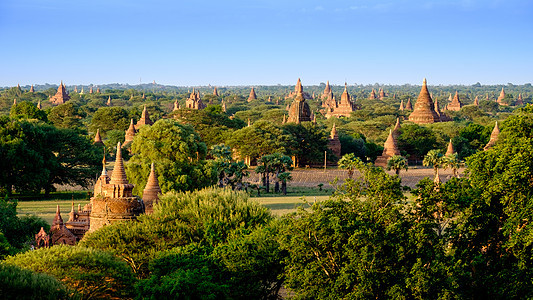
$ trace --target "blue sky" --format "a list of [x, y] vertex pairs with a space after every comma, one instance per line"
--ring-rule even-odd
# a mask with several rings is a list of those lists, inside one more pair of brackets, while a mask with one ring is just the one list
[[277, 0], [221, 1], [191, 0], [172, 1], [96, 0], [1, 0], [0, 5], [0, 86], [57, 83], [62, 79], [66, 84], [143, 83], [155, 81], [162, 84], [185, 86], [204, 85], [259, 85], [294, 84], [299, 76], [305, 86], [329, 80], [332, 84], [350, 83], [419, 84], [425, 76], [430, 84], [509, 84], [533, 83], [533, 1], [523, 0], [427, 0], [281, 1]]

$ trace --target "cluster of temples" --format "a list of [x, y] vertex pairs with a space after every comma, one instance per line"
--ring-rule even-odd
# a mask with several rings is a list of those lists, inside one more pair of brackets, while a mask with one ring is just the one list
[[117, 146], [116, 161], [110, 177], [105, 166], [105, 160], [104, 158], [102, 172], [94, 186], [94, 196], [90, 199], [90, 203], [84, 206], [82, 210], [80, 205], [76, 211], [73, 204], [70, 212], [68, 221], [64, 222], [58, 205], [56, 212], [50, 231], [46, 232], [43, 227], [35, 237], [35, 241], [37, 248], [61, 244], [73, 245], [83, 238], [86, 233], [97, 230], [107, 225], [119, 222], [124, 222], [136, 220], [139, 215], [145, 213], [149, 214], [153, 212], [153, 207], [158, 201], [161, 192], [154, 166], [154, 164], [152, 164], [147, 184], [143, 192], [143, 198], [133, 195], [133, 191], [134, 185], [129, 183], [128, 179], [125, 172], [121, 151], [121, 145], [119, 142]]

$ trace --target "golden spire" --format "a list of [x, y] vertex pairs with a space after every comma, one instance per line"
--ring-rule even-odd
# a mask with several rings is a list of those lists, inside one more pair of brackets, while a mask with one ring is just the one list
[[119, 141], [117, 145], [116, 160], [115, 165], [112, 174], [110, 182], [110, 184], [129, 184], [125, 171], [121, 152], [121, 144]]

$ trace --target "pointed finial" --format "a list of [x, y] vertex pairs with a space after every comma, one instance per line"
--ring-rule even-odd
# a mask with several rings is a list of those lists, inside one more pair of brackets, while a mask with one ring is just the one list
[[423, 80], [423, 84], [424, 86], [427, 85], [427, 81], [425, 77]]

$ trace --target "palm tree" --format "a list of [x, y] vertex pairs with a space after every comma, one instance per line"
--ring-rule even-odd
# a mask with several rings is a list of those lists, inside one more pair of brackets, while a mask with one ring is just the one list
[[341, 157], [341, 158], [338, 162], [338, 167], [342, 169], [346, 169], [348, 172], [348, 177], [351, 179], [357, 166], [363, 162], [357, 157], [356, 157], [354, 153], [348, 153]]
[[403, 157], [398, 155], [394, 155], [388, 159], [386, 169], [389, 170], [394, 170], [395, 174], [399, 176], [400, 172], [401, 169], [405, 169], [407, 172], [408, 168], [408, 163], [407, 159]]
[[287, 193], [287, 181], [293, 180], [292, 179], [292, 177], [290, 173], [288, 172], [283, 172], [278, 175], [278, 178], [282, 181], [281, 188], [283, 195], [286, 195]]
[[434, 149], [435, 150], [430, 150], [426, 155], [423, 160], [423, 165], [426, 166], [432, 166], [434, 170], [435, 177], [434, 181], [436, 182], [440, 182], [439, 172], [439, 168], [443, 166], [443, 155], [441, 151], [442, 150], [438, 150]]
[[458, 175], [457, 170], [460, 168], [461, 164], [460, 160], [458, 159], [458, 155], [457, 153], [453, 153], [453, 154], [446, 156], [443, 157], [443, 166], [445, 170], [449, 168], [452, 169], [454, 178], [455, 177], [458, 178]]

